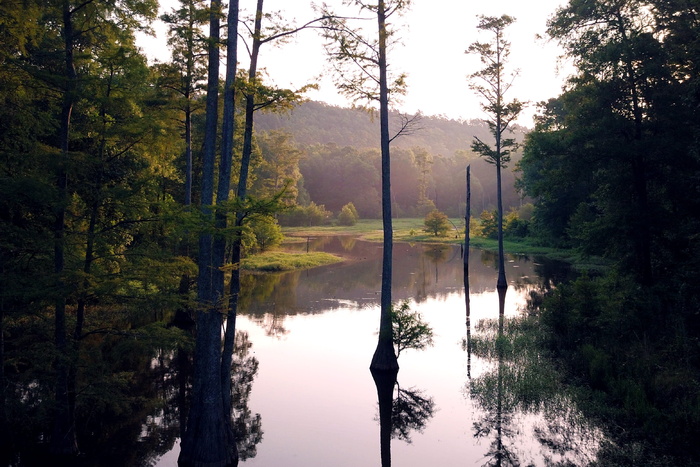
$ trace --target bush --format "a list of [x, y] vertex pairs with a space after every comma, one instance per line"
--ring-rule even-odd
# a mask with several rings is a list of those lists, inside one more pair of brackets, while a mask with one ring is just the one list
[[509, 237], [517, 237], [522, 238], [527, 236], [529, 232], [529, 222], [520, 217], [520, 211], [512, 210], [504, 216], [504, 236]]
[[260, 251], [265, 251], [270, 248], [278, 246], [283, 241], [283, 236], [281, 228], [275, 219], [269, 216], [261, 216], [253, 219], [248, 223], [255, 238], [255, 246]]
[[313, 201], [307, 206], [296, 206], [278, 215], [278, 218], [281, 225], [290, 227], [301, 226], [311, 226], [324, 225], [329, 223], [332, 216], [331, 212], [326, 210], [324, 205], [316, 205]]
[[497, 239], [498, 237], [498, 232], [497, 211], [490, 211], [484, 210], [481, 214], [480, 218], [481, 222], [481, 234], [484, 238]]
[[447, 215], [443, 213], [436, 209], [427, 214], [424, 220], [425, 231], [434, 234], [435, 236], [442, 235], [446, 235], [450, 228], [449, 221]]
[[356, 224], [359, 219], [359, 216], [355, 208], [354, 204], [351, 202], [342, 207], [338, 217], [338, 224], [345, 226], [351, 226]]

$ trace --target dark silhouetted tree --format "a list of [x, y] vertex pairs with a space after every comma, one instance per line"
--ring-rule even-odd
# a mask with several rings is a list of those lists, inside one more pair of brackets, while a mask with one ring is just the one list
[[516, 20], [506, 14], [499, 17], [490, 17], [480, 16], [477, 28], [494, 36], [490, 42], [473, 42], [466, 51], [478, 55], [484, 68], [470, 75], [470, 87], [483, 99], [482, 108], [488, 116], [487, 123], [495, 141], [493, 146], [475, 136], [471, 149], [496, 166], [497, 190], [498, 203], [497, 207], [499, 258], [499, 268], [497, 286], [501, 288], [507, 288], [503, 244], [503, 231], [502, 170], [510, 160], [511, 153], [517, 146], [515, 139], [504, 137], [505, 132], [509, 129], [509, 125], [518, 117], [524, 105], [517, 100], [507, 101], [505, 96], [511, 87], [513, 78], [506, 73], [505, 68], [510, 51], [510, 44], [504, 37], [505, 29]]

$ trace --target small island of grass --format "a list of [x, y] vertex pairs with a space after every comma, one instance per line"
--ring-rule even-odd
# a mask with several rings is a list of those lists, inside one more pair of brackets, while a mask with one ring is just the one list
[[311, 268], [336, 263], [342, 261], [340, 257], [324, 252], [296, 253], [275, 250], [251, 256], [244, 259], [241, 264], [241, 268], [248, 271], [271, 272], [278, 272]]

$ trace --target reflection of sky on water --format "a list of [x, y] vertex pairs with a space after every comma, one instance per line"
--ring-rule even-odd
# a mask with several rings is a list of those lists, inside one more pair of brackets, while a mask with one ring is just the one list
[[[249, 332], [253, 356], [259, 360], [259, 371], [254, 383], [248, 408], [262, 416], [263, 441], [257, 446], [257, 456], [240, 464], [254, 466], [352, 467], [380, 465], [380, 444], [376, 387], [368, 369], [376, 344], [379, 316], [380, 249], [376, 245], [356, 240], [350, 253], [356, 260], [337, 265], [274, 276], [247, 277], [250, 294], [244, 299], [244, 310], [238, 320], [238, 329]], [[424, 351], [407, 350], [400, 355], [399, 387], [415, 389], [434, 402], [434, 411], [421, 432], [410, 432], [411, 444], [395, 438], [390, 445], [394, 466], [484, 466], [491, 439], [474, 437], [474, 424], [484, 418], [486, 409], [470, 396], [466, 353], [461, 346], [466, 334], [461, 255], [458, 246], [430, 251], [431, 246], [398, 244], [394, 248], [394, 300], [411, 299], [411, 309], [418, 311], [434, 330], [434, 346]], [[546, 459], [559, 460], [549, 449], [537, 442], [537, 436], [559, 426], [566, 437], [572, 433], [573, 418], [563, 419], [554, 410], [547, 415], [514, 411], [511, 425], [518, 434], [507, 441], [515, 445], [522, 465], [545, 465]], [[494, 289], [496, 281], [495, 255], [474, 250], [470, 258], [471, 324], [498, 317], [498, 297]], [[510, 258], [507, 274], [511, 285], [506, 296], [506, 316], [515, 316], [538, 277], [534, 264], [521, 258]], [[472, 354], [470, 375], [475, 380], [493, 371], [495, 363]], [[322, 249], [347, 248], [348, 241], [325, 239]]]

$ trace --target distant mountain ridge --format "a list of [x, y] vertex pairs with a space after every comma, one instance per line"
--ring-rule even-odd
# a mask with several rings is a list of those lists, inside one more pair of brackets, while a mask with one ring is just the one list
[[[379, 120], [363, 110], [339, 107], [316, 101], [307, 101], [285, 114], [263, 113], [256, 117], [256, 127], [258, 131], [275, 130], [283, 129], [291, 134], [298, 145], [304, 146], [333, 143], [339, 146], [349, 146], [357, 148], [379, 148]], [[451, 157], [458, 151], [471, 152], [470, 147], [475, 136], [485, 141], [492, 140], [487, 124], [480, 120], [461, 121], [433, 116], [422, 116], [415, 131], [411, 134], [401, 136], [392, 142], [392, 146], [404, 148], [422, 147], [432, 154]], [[393, 136], [400, 126], [400, 115], [396, 112], [391, 112], [390, 117]], [[520, 142], [528, 129], [515, 125], [512, 137]]]

